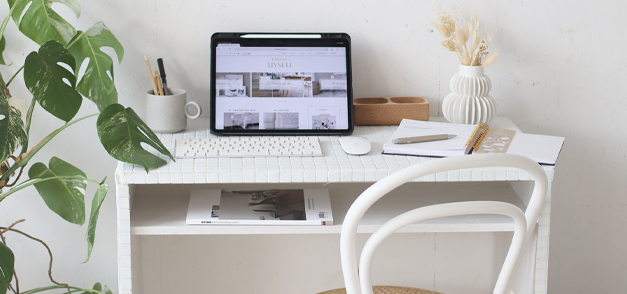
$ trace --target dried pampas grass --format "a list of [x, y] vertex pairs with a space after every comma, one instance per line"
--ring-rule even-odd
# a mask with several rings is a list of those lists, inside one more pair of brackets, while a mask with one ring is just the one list
[[482, 62], [482, 66], [487, 66], [491, 64], [498, 58], [498, 54], [495, 54], [487, 58]]
[[[463, 25], [461, 25], [458, 19], [458, 8], [452, 5], [450, 11], [446, 11], [439, 3], [437, 10], [438, 22], [433, 22], [434, 27], [440, 32], [445, 39], [441, 44], [448, 50], [456, 53], [462, 65], [473, 66], [488, 66], [498, 58], [498, 53], [488, 57], [489, 53], [488, 49], [492, 36], [488, 34], [487, 26], [484, 30], [485, 38], [479, 30], [480, 25], [474, 9], [472, 10], [470, 20]], [[468, 41], [470, 41], [470, 47], [467, 46]]]

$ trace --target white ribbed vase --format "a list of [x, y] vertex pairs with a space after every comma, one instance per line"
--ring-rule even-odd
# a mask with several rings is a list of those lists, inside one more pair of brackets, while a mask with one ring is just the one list
[[469, 124], [488, 123], [495, 117], [496, 111], [496, 103], [494, 99], [488, 95], [491, 89], [491, 80], [485, 75], [483, 66], [468, 66], [460, 65], [459, 73], [453, 76], [450, 83], [451, 93], [446, 96], [442, 105], [442, 110], [443, 114], [448, 121], [454, 123]]

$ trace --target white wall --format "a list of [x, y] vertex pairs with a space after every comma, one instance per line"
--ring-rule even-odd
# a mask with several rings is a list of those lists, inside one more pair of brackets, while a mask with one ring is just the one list
[[[521, 1], [465, 1], [459, 4], [462, 18], [467, 19], [471, 8], [475, 8], [482, 24], [487, 25], [494, 34], [491, 51], [500, 53], [499, 60], [485, 70], [493, 82], [492, 96], [498, 101], [498, 115], [510, 117], [524, 132], [565, 136], [566, 141], [556, 168], [553, 197], [548, 291], [552, 293], [621, 293], [627, 286], [627, 254], [623, 248], [627, 240], [626, 183], [621, 177], [627, 174], [626, 114], [627, 45], [624, 16], [627, 11], [627, 1]], [[285, 32], [314, 31], [348, 32], [353, 39], [354, 85], [355, 97], [418, 95], [429, 99], [432, 115], [437, 115], [443, 97], [449, 93], [448, 82], [458, 69], [457, 58], [438, 44], [442, 38], [432, 29], [431, 21], [435, 19], [436, 1], [270, 1], [135, 0], [82, 1], [83, 12], [78, 27], [82, 30], [102, 19], [125, 46], [125, 60], [115, 70], [121, 103], [134, 108], [143, 117], [145, 91], [150, 88], [143, 59], [145, 53], [154, 61], [161, 56], [166, 62], [169, 86], [188, 89], [188, 98], [201, 101], [208, 110], [209, 36], [216, 31], [270, 31]], [[0, 221], [3, 225], [19, 218], [27, 218], [27, 222], [19, 227], [47, 241], [55, 252], [56, 271], [60, 280], [88, 286], [98, 280], [116, 290], [115, 201], [113, 188], [102, 208], [92, 260], [86, 264], [79, 264], [85, 257], [84, 228], [76, 228], [52, 216], [33, 189], [12, 197], [0, 204]], [[98, 179], [108, 176], [107, 182], [112, 186], [115, 163], [98, 143], [93, 119], [67, 130], [63, 136], [54, 140], [46, 153], [36, 157], [37, 161], [47, 161], [52, 153], [83, 168], [91, 178]], [[21, 50], [32, 45], [15, 32], [15, 25], [10, 22], [7, 35], [9, 42], [5, 58], [17, 68], [25, 57]], [[30, 259], [17, 269], [24, 287], [44, 283], [46, 262], [36, 262]], [[39, 111], [33, 136], [43, 136], [61, 123]], [[28, 242], [22, 242], [31, 256], [44, 257], [46, 253]], [[30, 97], [24, 89], [12, 89], [15, 96]], [[93, 113], [95, 107], [86, 101], [82, 113]], [[90, 189], [86, 202], [90, 202], [94, 187]], [[5, 78], [13, 72], [3, 68]], [[4, 14], [8, 9], [5, 3], [0, 6]]]

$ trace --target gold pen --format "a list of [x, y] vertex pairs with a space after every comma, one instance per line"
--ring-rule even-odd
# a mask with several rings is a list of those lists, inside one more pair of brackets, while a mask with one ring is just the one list
[[450, 139], [456, 137], [456, 135], [446, 134], [438, 134], [434, 135], [430, 135], [420, 136], [410, 137], [398, 138], [391, 140], [395, 144], [406, 144], [424, 142], [425, 142]]

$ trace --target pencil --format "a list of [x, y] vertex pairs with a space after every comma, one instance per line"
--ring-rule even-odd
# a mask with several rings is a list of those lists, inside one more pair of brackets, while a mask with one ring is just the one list
[[[153, 81], [154, 79], [155, 85], [158, 85], [158, 79], [157, 81], [158, 77], [158, 76], [155, 75]], [[158, 86], [157, 87], [157, 91], [155, 95], [161, 95], [160, 91], [158, 90]]]
[[159, 95], [159, 92], [153, 76], [150, 64], [146, 55], [144, 55], [146, 64], [150, 78], [153, 90], [154, 95]]
[[160, 95], [164, 95], [164, 91], [162, 86], [161, 79], [159, 75], [158, 71], [155, 71], [155, 82], [157, 85], [158, 90], [159, 94]]

